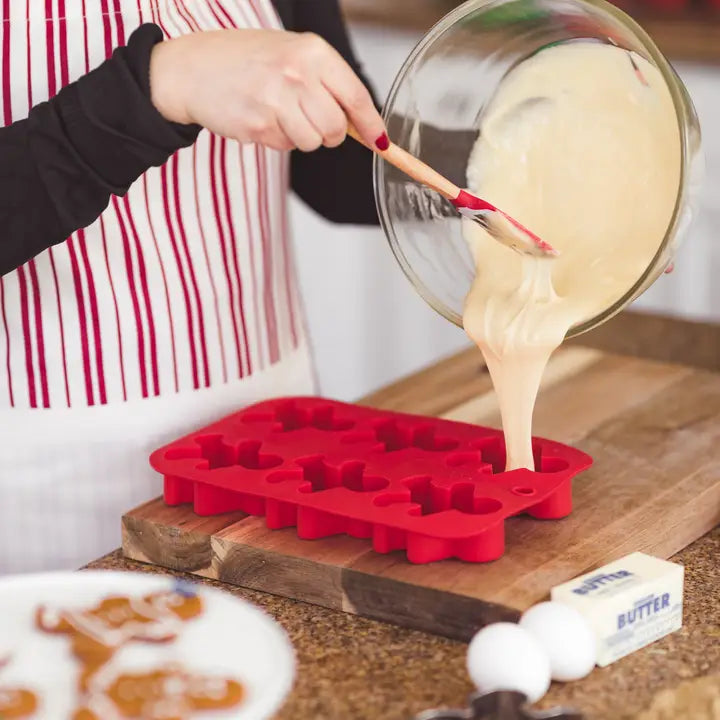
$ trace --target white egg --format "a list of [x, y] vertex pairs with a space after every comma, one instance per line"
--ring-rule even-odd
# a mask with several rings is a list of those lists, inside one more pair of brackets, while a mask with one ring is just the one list
[[583, 678], [591, 672], [596, 663], [597, 649], [595, 636], [590, 626], [581, 613], [571, 606], [558, 602], [545, 602], [534, 606], [524, 613], [519, 625], [533, 635], [549, 658], [552, 678], [558, 681], [569, 681]]
[[469, 645], [467, 659], [468, 673], [480, 692], [492, 692], [498, 690], [508, 690], [521, 692], [527, 696], [530, 702], [536, 702], [546, 693], [550, 683], [550, 669], [549, 660], [533, 636], [523, 628], [513, 623], [497, 623], [485, 627], [476, 634]]

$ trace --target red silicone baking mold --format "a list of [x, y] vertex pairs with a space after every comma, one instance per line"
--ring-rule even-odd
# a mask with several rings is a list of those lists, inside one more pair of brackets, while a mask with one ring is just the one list
[[265, 517], [267, 526], [274, 529], [296, 526], [299, 538], [312, 539], [343, 533], [360, 538], [372, 538], [373, 550], [382, 553], [405, 549], [410, 563], [425, 563], [452, 557], [471, 562], [493, 561], [504, 553], [504, 519], [523, 513], [542, 520], [566, 517], [572, 509], [571, 479], [592, 464], [591, 458], [579, 450], [546, 440], [533, 440], [537, 472], [522, 470], [503, 472], [506, 454], [501, 431], [444, 420], [389, 412], [316, 398], [285, 398], [256, 404], [159, 449], [151, 455], [151, 465], [164, 476], [164, 499], [169, 506], [192, 502], [195, 513], [205, 516], [237, 511]]

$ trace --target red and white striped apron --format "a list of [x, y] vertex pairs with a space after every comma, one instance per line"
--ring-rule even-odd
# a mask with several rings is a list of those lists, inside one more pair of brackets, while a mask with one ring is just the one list
[[[163, 168], [149, 170], [123, 199], [114, 198], [98, 221], [0, 280], [0, 573], [76, 566], [118, 545], [121, 512], [159, 493], [158, 480], [147, 464], [148, 453], [157, 445], [257, 399], [272, 395], [313, 392], [312, 373], [289, 243], [287, 209], [288, 163], [286, 154], [235, 143], [203, 132], [195, 146], [178, 152]], [[26, 117], [31, 107], [100, 63], [143, 22], [156, 22], [168, 37], [224, 27], [279, 27], [279, 20], [269, 0], [1, 0], [0, 48], [1, 110], [4, 124]]]

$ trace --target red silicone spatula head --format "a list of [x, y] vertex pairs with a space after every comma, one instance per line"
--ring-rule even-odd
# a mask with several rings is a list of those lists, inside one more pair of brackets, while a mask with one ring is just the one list
[[460, 188], [423, 162], [392, 142], [384, 135], [375, 142], [374, 146], [368, 145], [359, 134], [356, 128], [348, 124], [348, 134], [356, 140], [377, 152], [388, 162], [420, 183], [434, 190], [453, 203], [459, 212], [482, 225], [494, 239], [522, 254], [540, 257], [553, 257], [558, 255], [557, 251], [517, 221], [491, 204]]
[[462, 215], [482, 225], [492, 237], [501, 243], [523, 254], [539, 257], [553, 257], [558, 255], [557, 251], [550, 245], [513, 218], [486, 201], [479, 198], [466, 190], [462, 190], [455, 199], [451, 201]]

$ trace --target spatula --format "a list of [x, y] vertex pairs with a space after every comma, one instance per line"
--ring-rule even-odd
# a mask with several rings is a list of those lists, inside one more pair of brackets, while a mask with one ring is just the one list
[[519, 253], [539, 257], [555, 257], [559, 253], [551, 246], [510, 216], [490, 203], [459, 187], [423, 162], [392, 142], [383, 150], [367, 145], [353, 126], [348, 124], [348, 134], [355, 140], [377, 153], [386, 161], [418, 182], [432, 189], [451, 202], [462, 215], [480, 224], [494, 239]]

